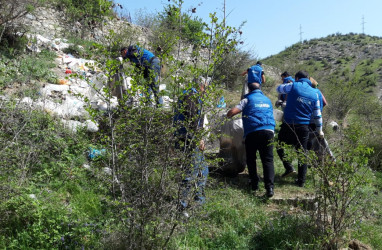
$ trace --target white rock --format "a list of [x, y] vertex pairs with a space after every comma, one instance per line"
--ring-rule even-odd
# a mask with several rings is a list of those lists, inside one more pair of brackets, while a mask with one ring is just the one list
[[33, 105], [34, 101], [29, 97], [25, 97], [19, 102], [25, 104], [26, 104], [31, 107]]
[[24, 17], [31, 20], [36, 20], [36, 17], [33, 15], [29, 13]]

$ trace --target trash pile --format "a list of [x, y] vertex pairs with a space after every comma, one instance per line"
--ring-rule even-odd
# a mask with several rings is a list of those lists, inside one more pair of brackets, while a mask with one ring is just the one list
[[[67, 54], [62, 51], [72, 45], [65, 39], [58, 38], [51, 40], [40, 35], [29, 36], [30, 41], [26, 47], [31, 51], [38, 53], [43, 49], [49, 49], [55, 51], [57, 55], [55, 62], [57, 66], [54, 71], [58, 77], [56, 83], [45, 83], [39, 92], [41, 97], [34, 101], [28, 96], [19, 101], [33, 109], [41, 109], [53, 115], [60, 117], [65, 126], [74, 132], [76, 132], [78, 128], [83, 127], [92, 132], [98, 131], [98, 125], [90, 120], [90, 116], [85, 107], [89, 105], [94, 108], [104, 111], [117, 107], [118, 103], [117, 97], [114, 95], [110, 101], [105, 100], [100, 94], [107, 83], [108, 79], [100, 69], [94, 60], [88, 60], [81, 58], [77, 58], [70, 54]], [[123, 75], [123, 81], [125, 89], [130, 87], [131, 78]], [[164, 96], [164, 108], [169, 108], [172, 101], [169, 97]], [[136, 105], [138, 96], [130, 103], [126, 105]], [[159, 90], [163, 90], [167, 87], [162, 83]], [[85, 98], [91, 101], [88, 103], [84, 102]]]

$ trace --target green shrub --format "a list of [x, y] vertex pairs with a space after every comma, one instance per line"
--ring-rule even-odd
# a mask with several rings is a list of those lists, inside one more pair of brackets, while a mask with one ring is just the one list
[[25, 53], [21, 55], [12, 56], [8, 54], [4, 53], [0, 54], [1, 59], [0, 64], [0, 86], [7, 87], [18, 83], [22, 85], [27, 84], [30, 88], [35, 86], [30, 86], [31, 81], [44, 81], [52, 83], [56, 83], [56, 76], [51, 70], [55, 65], [53, 61], [56, 56], [55, 53], [47, 50], [45, 50], [38, 54]]
[[2, 214], [0, 221], [0, 247], [45, 249], [58, 248], [91, 248], [100, 248], [104, 232], [103, 226], [105, 222], [104, 216], [106, 212], [107, 200], [105, 196], [105, 189], [99, 186], [97, 179], [93, 176], [89, 179], [88, 171], [81, 167], [86, 161], [85, 155], [89, 141], [81, 131], [76, 136], [64, 129], [58, 121], [47, 114], [31, 110], [11, 102], [2, 102], [0, 110], [0, 147], [0, 191], [0, 214]]
[[317, 178], [315, 184], [317, 199], [317, 208], [312, 211], [312, 217], [321, 233], [323, 240], [323, 246], [326, 248], [338, 248], [347, 243], [343, 238], [344, 234], [350, 229], [354, 229], [358, 221], [370, 214], [371, 206], [375, 197], [372, 195], [374, 188], [371, 186], [373, 175], [369, 167], [369, 157], [373, 150], [363, 144], [361, 139], [363, 132], [356, 126], [350, 126], [341, 138], [337, 143], [337, 147], [332, 147], [334, 150], [335, 159], [328, 156], [318, 162], [310, 161], [310, 165], [315, 166], [312, 169]]

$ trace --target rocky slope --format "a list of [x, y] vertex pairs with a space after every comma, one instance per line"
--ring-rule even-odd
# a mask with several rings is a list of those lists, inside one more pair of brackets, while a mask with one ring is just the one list
[[296, 44], [290, 47], [278, 54], [264, 59], [265, 64], [270, 65], [279, 69], [279, 73], [286, 70], [294, 73], [302, 69], [306, 70], [316, 79], [320, 82], [328, 81], [332, 76], [341, 77], [345, 79], [365, 79], [370, 82], [370, 87], [369, 92], [374, 91], [380, 100], [382, 96], [382, 38], [378, 37], [356, 34], [351, 34], [345, 35], [336, 34], [324, 38], [311, 40]]

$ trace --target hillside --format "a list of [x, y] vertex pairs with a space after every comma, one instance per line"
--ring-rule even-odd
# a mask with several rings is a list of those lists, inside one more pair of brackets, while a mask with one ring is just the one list
[[333, 78], [339, 78], [345, 80], [354, 80], [360, 82], [359, 87], [363, 87], [366, 92], [374, 92], [380, 100], [382, 97], [382, 37], [378, 37], [352, 33], [346, 35], [336, 34], [330, 35], [324, 38], [310, 40], [295, 44], [276, 55], [271, 56], [263, 60], [265, 64], [277, 67], [282, 72], [286, 70], [292, 73], [302, 69], [306, 70], [318, 81], [323, 84]]
[[[16, 5], [27, 10], [22, 17], [8, 21], [16, 26], [3, 25], [4, 35], [0, 42], [0, 249], [336, 249], [348, 246], [353, 249], [382, 248], [382, 168], [380, 156], [382, 152], [381, 106], [371, 93], [380, 82], [380, 39], [359, 35], [331, 36], [294, 45], [278, 55], [267, 58], [262, 62], [268, 78], [261, 90], [275, 102], [275, 87], [282, 71], [308, 70], [318, 81], [329, 102], [324, 111], [325, 120], [339, 120], [340, 130], [333, 131], [325, 127], [325, 136], [337, 159], [326, 157], [320, 162], [314, 153], [298, 154], [285, 146], [297, 169], [297, 159], [307, 162], [310, 166], [305, 187], [296, 186], [294, 178], [282, 178], [285, 169], [274, 148], [275, 196], [267, 198], [262, 180], [258, 191], [251, 190], [246, 170], [233, 178], [222, 174], [222, 166], [235, 163], [235, 155], [241, 153], [233, 146], [227, 147], [227, 154], [201, 153], [204, 142], [222, 139], [222, 123], [229, 124], [224, 110], [219, 107], [222, 95], [236, 105], [240, 94], [235, 81], [243, 82], [241, 73], [254, 58], [236, 47], [237, 32], [213, 17], [210, 32], [183, 32], [177, 20], [184, 20], [190, 28], [204, 28], [202, 24], [172, 3], [154, 18], [159, 24], [148, 29], [132, 25], [114, 15], [111, 0], [15, 0], [0, 6], [0, 22], [8, 6]], [[160, 94], [169, 97], [164, 105], [155, 106], [147, 88], [150, 83], [143, 72], [130, 63], [119, 59], [121, 46], [136, 44], [155, 52], [166, 67], [160, 82], [167, 87]], [[188, 128], [193, 135], [182, 141], [177, 135], [182, 126], [174, 122], [174, 112], [182, 112], [181, 99], [190, 87], [197, 88], [200, 81], [209, 82], [206, 91], [193, 94], [200, 108], [195, 113], [208, 115], [210, 129], [199, 129], [199, 116], [188, 123], [198, 124], [197, 129]], [[119, 99], [113, 95], [112, 81], [122, 85], [121, 76], [130, 76], [130, 86]], [[24, 3], [55, 3], [35, 10]], [[243, 139], [241, 135], [234, 137], [242, 147]], [[264, 175], [258, 158], [259, 176]], [[280, 126], [278, 122], [275, 131], [276, 139]], [[237, 127], [228, 128], [239, 131]]]

